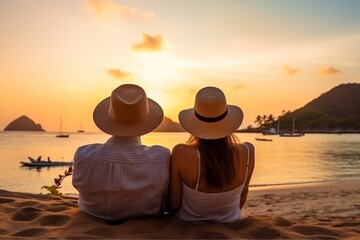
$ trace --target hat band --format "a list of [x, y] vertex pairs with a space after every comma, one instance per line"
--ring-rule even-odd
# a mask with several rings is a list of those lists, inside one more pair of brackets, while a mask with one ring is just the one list
[[222, 114], [216, 117], [210, 117], [212, 118], [202, 116], [195, 111], [194, 112], [196, 117], [200, 120], [206, 122], [215, 122], [219, 121], [223, 119], [227, 116], [228, 112], [228, 109], [226, 109], [226, 111]]

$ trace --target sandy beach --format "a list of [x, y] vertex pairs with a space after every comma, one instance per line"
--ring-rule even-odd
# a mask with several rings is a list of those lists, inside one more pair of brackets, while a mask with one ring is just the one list
[[117, 239], [130, 238], [142, 239], [146, 238], [165, 239], [215, 238], [258, 239], [277, 239], [281, 238], [300, 239], [360, 239], [360, 183], [352, 181], [344, 182], [285, 187], [279, 187], [275, 189], [250, 189], [248, 200], [243, 210], [243, 218], [235, 223], [231, 224], [189, 224], [169, 215], [159, 218], [136, 219], [111, 224], [83, 213], [78, 208], [76, 198], [15, 192], [0, 190], [0, 238], [17, 238], [21, 237], [44, 238], [69, 238], [76, 239], [113, 238]]

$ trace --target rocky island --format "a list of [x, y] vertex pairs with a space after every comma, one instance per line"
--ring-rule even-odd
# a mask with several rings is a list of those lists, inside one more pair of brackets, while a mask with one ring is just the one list
[[27, 116], [24, 115], [14, 120], [10, 123], [9, 123], [7, 127], [5, 127], [4, 131], [46, 131], [42, 128], [41, 124], [37, 124]]
[[161, 123], [154, 131], [157, 132], [183, 132], [185, 131], [179, 123], [173, 121], [169, 118], [168, 117], [164, 117]]

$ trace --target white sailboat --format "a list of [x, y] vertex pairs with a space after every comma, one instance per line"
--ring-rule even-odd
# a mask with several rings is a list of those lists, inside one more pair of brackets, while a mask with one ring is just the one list
[[56, 135], [56, 137], [61, 138], [68, 138], [69, 136], [69, 134], [63, 134], [62, 131], [62, 117], [60, 120], [60, 131], [58, 135]]
[[83, 133], [86, 131], [82, 128], [82, 124], [80, 124], [80, 128], [76, 131], [79, 133]]
[[279, 136], [282, 137], [300, 137], [304, 135], [305, 134], [299, 133], [295, 133], [295, 117], [293, 117], [292, 131], [289, 133], [280, 133]]

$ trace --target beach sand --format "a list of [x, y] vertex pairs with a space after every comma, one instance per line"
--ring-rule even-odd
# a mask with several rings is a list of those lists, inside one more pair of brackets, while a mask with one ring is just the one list
[[42, 238], [70, 238], [74, 239], [115, 238], [131, 238], [142, 239], [146, 238], [165, 239], [213, 238], [260, 239], [277, 239], [281, 238], [300, 239], [360, 239], [360, 182], [347, 182], [307, 185], [273, 189], [251, 190], [243, 210], [243, 218], [235, 223], [231, 224], [189, 224], [169, 215], [159, 218], [150, 218], [139, 220], [132, 220], [111, 224], [81, 212], [77, 205], [77, 199], [73, 197], [64, 197], [14, 192], [0, 190], [0, 238], [19, 238], [23, 237]]

